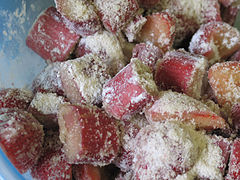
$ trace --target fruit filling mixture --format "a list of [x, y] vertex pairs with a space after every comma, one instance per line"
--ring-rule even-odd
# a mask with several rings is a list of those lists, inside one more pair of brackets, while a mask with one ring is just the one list
[[46, 68], [34, 79], [30, 90], [9, 88], [0, 90], [0, 147], [20, 173], [30, 172], [34, 179], [43, 180], [49, 179], [90, 180], [193, 180], [197, 179], [206, 180], [240, 180], [240, 32], [233, 26], [240, 6], [238, 0], [55, 0], [56, 7], [49, 7], [40, 14], [30, 30], [26, 40], [26, 45], [46, 61]]

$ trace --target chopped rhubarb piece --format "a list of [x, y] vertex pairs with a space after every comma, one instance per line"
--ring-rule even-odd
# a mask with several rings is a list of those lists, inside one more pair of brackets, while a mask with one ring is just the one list
[[214, 135], [213, 137], [212, 135], [212, 140], [213, 144], [214, 144], [220, 147], [222, 156], [222, 162], [220, 163], [218, 168], [220, 169], [223, 175], [224, 175], [226, 167], [227, 167], [228, 162], [230, 155], [231, 148], [232, 142], [231, 140], [227, 138], [222, 138], [224, 137]]
[[206, 59], [204, 57], [191, 54], [182, 49], [180, 50], [173, 50], [166, 53], [162, 59], [159, 59], [155, 68], [155, 79], [156, 83], [160, 88], [165, 90], [170, 89], [180, 92], [182, 92], [196, 99], [200, 99], [202, 93], [203, 87], [203, 80], [207, 73], [207, 68], [208, 64]]
[[75, 51], [76, 56], [79, 57], [83, 56], [86, 54], [93, 53], [99, 56], [102, 61], [107, 65], [107, 69], [108, 69], [111, 75], [114, 75], [124, 67], [126, 63], [125, 62], [123, 53], [120, 42], [119, 41], [116, 35], [106, 31], [102, 31], [104, 32], [94, 34], [94, 35], [86, 37], [81, 39], [77, 48]]
[[240, 48], [240, 36], [239, 31], [235, 28], [224, 22], [211, 22], [201, 26], [199, 30], [195, 33], [191, 40], [190, 44], [189, 49], [191, 53], [200, 54], [204, 56], [208, 59], [210, 65], [227, 58]]
[[105, 84], [103, 88], [103, 106], [106, 112], [117, 119], [125, 119], [134, 114], [141, 111], [146, 105], [148, 103], [153, 100], [154, 96], [157, 96], [158, 92], [156, 84], [153, 80], [153, 76], [151, 72], [150, 68], [137, 59], [132, 59], [130, 63], [126, 66], [115, 76], [107, 82]]
[[120, 152], [114, 162], [114, 163], [117, 167], [121, 169], [121, 171], [126, 172], [132, 169], [133, 152], [130, 148], [129, 145], [130, 147], [129, 143], [131, 139], [135, 138], [140, 129], [148, 125], [148, 123], [144, 115], [141, 115], [137, 114], [130, 119], [126, 121], [121, 121], [120, 126], [121, 133], [120, 135], [121, 147]]
[[124, 30], [124, 32], [129, 42], [132, 42], [136, 40], [137, 39], [137, 35], [141, 30], [144, 24], [146, 23], [147, 19], [141, 15], [136, 15], [127, 25]]
[[69, 21], [66, 21], [67, 25], [71, 27], [75, 32], [82, 36], [86, 36], [91, 35], [95, 33], [100, 30], [101, 30], [101, 26], [99, 18], [98, 18], [96, 10], [94, 6], [91, 2], [91, 1], [82, 0], [78, 1], [74, 0], [55, 0], [57, 10]]
[[112, 32], [115, 33], [118, 31], [122, 30], [124, 27], [131, 19], [136, 13], [139, 8], [138, 5], [137, 0], [94, 0], [94, 2], [96, 6], [99, 11], [99, 15], [102, 22], [104, 26], [107, 30]]
[[119, 141], [117, 124], [115, 119], [108, 117], [106, 113], [102, 110], [96, 107], [92, 106], [84, 106], [68, 105], [66, 104], [61, 106], [59, 110], [58, 119], [60, 131], [60, 139], [64, 146], [63, 148], [66, 155], [69, 163], [80, 164], [91, 164], [95, 166], [103, 166], [111, 163], [116, 156], [119, 150]]
[[234, 105], [231, 111], [231, 114], [233, 126], [236, 130], [240, 130], [240, 103], [238, 103]]
[[65, 94], [71, 103], [78, 103], [97, 104], [101, 103], [102, 99], [102, 89], [104, 84], [110, 77], [107, 72], [105, 64], [96, 56], [92, 54], [88, 54], [80, 58], [75, 59], [64, 62], [60, 70], [60, 76], [62, 83], [63, 89]]
[[176, 25], [175, 23], [176, 31], [175, 29], [176, 34], [174, 42], [175, 47], [176, 46], [183, 45], [182, 43], [193, 35], [200, 25], [212, 21], [219, 21], [221, 20], [220, 11], [220, 7], [218, 1], [219, 0], [196, 0], [192, 1], [186, 0], [164, 0], [159, 2], [160, 6], [160, 9], [169, 12], [175, 16], [176, 18]]
[[79, 40], [80, 36], [73, 31], [68, 28], [65, 23], [59, 12], [58, 13], [55, 7], [51, 7], [41, 13], [33, 26], [28, 35], [26, 41], [27, 46], [38, 54], [44, 59], [49, 62], [63, 61], [67, 60], [74, 49], [76, 45]]
[[43, 156], [38, 160], [37, 164], [35, 164], [31, 170], [31, 174], [34, 179], [43, 180], [49, 179], [49, 178], [53, 179], [64, 180], [72, 180], [72, 165], [67, 163], [65, 155], [61, 150], [61, 149], [58, 150], [45, 152]]
[[234, 61], [228, 61], [230, 62], [217, 63], [214, 65], [209, 69], [208, 74], [209, 82], [213, 90], [219, 104], [220, 105], [227, 108], [232, 107], [232, 106], [240, 101], [240, 62]]
[[171, 17], [169, 13], [165, 12], [160, 12], [162, 13], [157, 13], [147, 16], [147, 21], [141, 30], [138, 36], [138, 41], [141, 42], [145, 42], [149, 41], [153, 43], [153, 44], [157, 46], [164, 52], [168, 51], [172, 46], [175, 35], [175, 22], [173, 18]]
[[58, 127], [57, 114], [59, 107], [62, 104], [67, 103], [64, 97], [60, 96], [58, 96], [54, 93], [43, 93], [37, 92], [39, 93], [36, 93], [28, 109], [29, 112], [32, 113], [35, 118], [37, 118], [37, 120], [47, 128], [51, 128]]
[[9, 88], [5, 89], [1, 89], [0, 92], [0, 108], [17, 108], [25, 110], [27, 110], [28, 107], [31, 102], [33, 95], [31, 91], [23, 89]]
[[157, 5], [160, 1], [161, 0], [138, 0], [139, 6], [145, 8], [152, 8]]
[[174, 179], [178, 175], [183, 174], [189, 171], [194, 165], [198, 159], [201, 154], [200, 153], [206, 146], [207, 141], [207, 137], [200, 132], [194, 130], [194, 129], [187, 125], [175, 122], [168, 122], [164, 123], [158, 123], [144, 127], [140, 131], [137, 135], [136, 138], [131, 141], [134, 157], [133, 162], [133, 166], [134, 176], [138, 179], [142, 180], [149, 179]]
[[231, 151], [230, 156], [230, 158], [228, 166], [229, 166], [228, 168], [228, 172], [226, 178], [228, 180], [232, 180], [237, 179], [235, 180], [239, 179], [240, 175], [240, 169], [239, 171], [240, 167], [240, 138], [236, 138], [233, 142]]
[[150, 67], [153, 72], [156, 63], [158, 59], [162, 58], [163, 54], [162, 50], [160, 49], [156, 46], [151, 43], [139, 43], [141, 44], [136, 44], [136, 45], [132, 51], [132, 56], [133, 58], [137, 58], [142, 61], [142, 62]]
[[228, 128], [228, 126], [224, 119], [215, 113], [203, 103], [188, 96], [180, 93], [169, 91], [163, 91], [159, 97], [153, 104], [153, 105], [146, 109], [145, 114], [148, 121], [152, 123], [155, 122], [162, 122], [167, 120], [171, 120], [171, 118], [177, 119], [181, 121], [194, 124], [196, 127], [202, 129], [211, 130], [219, 128], [224, 129]]
[[0, 111], [0, 146], [14, 166], [17, 168], [20, 173], [24, 173], [32, 167], [37, 161], [39, 157], [42, 150], [43, 138], [44, 135], [43, 128], [37, 120], [29, 113], [25, 111], [18, 109], [14, 109], [2, 108]]
[[60, 77], [60, 71], [61, 63], [55, 62], [57, 63], [54, 63], [50, 64], [43, 69], [43, 71], [38, 74], [33, 81], [32, 85], [32, 89], [34, 93], [41, 92], [56, 93], [59, 95], [63, 95], [62, 84]]
[[73, 168], [73, 175], [75, 180], [101, 180], [101, 176], [100, 167], [96, 167], [92, 165], [84, 164], [80, 164], [82, 165], [74, 165]]

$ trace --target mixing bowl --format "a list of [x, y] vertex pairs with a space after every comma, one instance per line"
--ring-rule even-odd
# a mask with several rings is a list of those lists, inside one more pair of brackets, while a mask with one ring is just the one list
[[[33, 79], [43, 68], [46, 65], [44, 60], [36, 54], [25, 45], [25, 39], [30, 28], [40, 12], [51, 5], [55, 5], [53, 0], [1, 0], [0, 3], [0, 67], [0, 88], [15, 87], [21, 88], [24, 87], [28, 87], [31, 83]], [[31, 179], [29, 172], [23, 175], [19, 174], [12, 164], [8, 160], [0, 148], [0, 180], [8, 180], [27, 179]], [[240, 19], [239, 17], [235, 25], [236, 27], [240, 27]]]

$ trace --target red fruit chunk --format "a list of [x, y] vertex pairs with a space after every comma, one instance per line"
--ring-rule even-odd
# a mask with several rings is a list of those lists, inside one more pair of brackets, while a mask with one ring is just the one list
[[236, 138], [233, 142], [231, 151], [230, 158], [228, 166], [229, 166], [228, 171], [226, 178], [228, 180], [239, 180], [240, 174], [240, 138]]
[[102, 99], [102, 88], [104, 84], [110, 77], [107, 72], [106, 67], [98, 57], [92, 54], [90, 54], [76, 59], [67, 61], [63, 63], [60, 72], [60, 76], [62, 83], [64, 92], [67, 97], [71, 103], [78, 103], [97, 104], [101, 103]]
[[171, 88], [172, 89], [179, 92], [182, 92], [194, 98], [198, 99], [201, 97], [203, 86], [203, 81], [206, 74], [207, 64], [205, 57], [193, 55], [183, 50], [176, 50], [178, 51], [173, 50], [166, 53], [163, 58], [158, 60], [155, 70], [155, 80], [157, 85], [163, 89], [167, 90]]
[[223, 175], [224, 175], [225, 170], [227, 166], [230, 155], [231, 148], [232, 142], [232, 141], [226, 138], [222, 138], [224, 137], [214, 135], [213, 137], [212, 135], [212, 139], [213, 143], [214, 144], [220, 147], [222, 156], [222, 161], [219, 165], [219, 169], [220, 169]]
[[104, 26], [107, 30], [112, 32], [115, 33], [118, 31], [122, 30], [124, 27], [131, 19], [136, 13], [139, 8], [136, 0], [106, 0], [94, 0], [94, 2], [96, 6], [99, 11], [99, 15], [102, 22]]
[[148, 103], [158, 94], [158, 91], [155, 82], [153, 81], [153, 77], [149, 67], [143, 64], [140, 60], [136, 59], [132, 59], [130, 63], [126, 66], [114, 77], [107, 82], [105, 84], [103, 88], [103, 106], [106, 112], [117, 119], [125, 119], [136, 113], [141, 111], [146, 105]]
[[191, 53], [199, 54], [205, 56], [208, 60], [210, 65], [227, 58], [233, 54], [234, 52], [240, 48], [240, 36], [239, 31], [235, 28], [226, 23], [222, 22], [211, 22], [201, 26], [199, 30], [194, 34], [190, 43], [189, 49]]
[[140, 32], [144, 24], [146, 23], [147, 19], [141, 15], [136, 15], [127, 25], [124, 30], [124, 32], [129, 42], [132, 42], [136, 40], [137, 38], [138, 33]]
[[0, 146], [9, 159], [12, 163], [17, 169], [20, 173], [24, 173], [32, 167], [37, 161], [39, 157], [42, 150], [43, 138], [44, 135], [43, 128], [37, 120], [29, 113], [25, 111], [18, 109], [8, 109], [2, 108], [0, 111]]
[[158, 59], [162, 58], [163, 54], [162, 50], [160, 49], [156, 46], [151, 43], [139, 43], [141, 44], [136, 44], [136, 45], [132, 51], [132, 56], [133, 58], [137, 58], [142, 61], [142, 62], [150, 67], [153, 72], [156, 63]]
[[208, 72], [208, 74], [209, 82], [213, 90], [219, 104], [220, 105], [227, 108], [231, 107], [235, 104], [240, 102], [240, 62], [232, 61], [228, 61], [230, 62], [217, 63], [210, 68]]
[[96, 10], [94, 6], [90, 1], [82, 0], [78, 1], [72, 0], [55, 0], [57, 10], [67, 19], [66, 21], [67, 25], [77, 33], [82, 36], [86, 36], [91, 35], [95, 33], [100, 30], [101, 30], [101, 26], [100, 21], [97, 15]]
[[62, 104], [67, 103], [64, 97], [60, 96], [55, 95], [57, 94], [51, 93], [43, 93], [37, 92], [39, 93], [36, 93], [28, 109], [29, 112], [33, 114], [33, 115], [40, 123], [44, 125], [45, 128], [51, 128], [58, 127], [57, 114], [59, 107]]
[[68, 164], [66, 160], [65, 154], [59, 149], [60, 150], [53, 151], [49, 151], [45, 153], [44, 154], [39, 160], [31, 170], [31, 174], [34, 179], [41, 180], [45, 180], [51, 178], [51, 179], [66, 180], [71, 180], [72, 178], [72, 165]]
[[34, 93], [39, 92], [56, 93], [59, 95], [63, 95], [63, 91], [62, 84], [60, 77], [60, 71], [61, 63], [56, 62], [56, 63], [49, 64], [42, 72], [37, 75], [33, 81], [32, 85], [32, 89]]
[[238, 103], [234, 105], [231, 111], [231, 115], [233, 124], [233, 127], [238, 130], [240, 130], [240, 103]]
[[152, 8], [158, 4], [160, 0], [138, 0], [139, 6], [145, 8]]
[[28, 107], [33, 97], [33, 95], [31, 91], [23, 89], [15, 89], [9, 88], [7, 89], [1, 89], [0, 92], [0, 108], [17, 108], [25, 110], [27, 110]]
[[117, 155], [119, 148], [119, 141], [117, 125], [115, 119], [109, 118], [105, 112], [97, 107], [69, 105], [62, 105], [59, 110], [58, 119], [60, 131], [60, 139], [64, 146], [63, 148], [66, 155], [69, 163], [80, 164], [91, 164], [95, 166], [103, 166], [111, 163]]
[[185, 122], [194, 124], [198, 128], [207, 130], [211, 130], [219, 128], [223, 129], [228, 128], [228, 126], [224, 119], [215, 113], [203, 103], [188, 96], [180, 93], [169, 91], [163, 92], [160, 95], [158, 99], [154, 102], [152, 106], [145, 110], [145, 114], [148, 121], [152, 123], [157, 122], [163, 122], [167, 120], [176, 119]]
[[94, 165], [82, 164], [84, 165], [74, 165], [73, 168], [73, 175], [75, 180], [101, 180], [101, 176], [100, 169], [99, 167], [92, 166]]
[[107, 66], [109, 73], [113, 76], [124, 67], [126, 63], [125, 64], [124, 55], [121, 46], [121, 45], [116, 35], [106, 31], [102, 31], [104, 32], [94, 34], [94, 35], [86, 37], [81, 39], [77, 48], [75, 51], [75, 53], [77, 57], [81, 57], [87, 54], [92, 53], [97, 55]]
[[145, 42], [149, 41], [153, 43], [153, 44], [157, 46], [164, 52], [168, 51], [172, 46], [175, 35], [175, 22], [173, 18], [171, 17], [169, 13], [165, 12], [160, 12], [162, 13], [157, 13], [147, 16], [147, 21], [143, 27], [137, 38], [139, 42]]
[[80, 37], [79, 35], [78, 35], [67, 27], [63, 19], [54, 7], [51, 7], [46, 10], [40, 14], [40, 15], [33, 26], [28, 35], [26, 41], [27, 46], [38, 54], [44, 59], [49, 62], [63, 61], [67, 60], [74, 49]]

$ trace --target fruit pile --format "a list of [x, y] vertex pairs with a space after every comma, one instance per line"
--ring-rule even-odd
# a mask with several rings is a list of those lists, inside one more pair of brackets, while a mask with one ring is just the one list
[[240, 7], [237, 0], [55, 0], [56, 7], [50, 7], [42, 12], [33, 25], [26, 39], [27, 46], [47, 61], [47, 67], [32, 81], [32, 90], [16, 89], [0, 89], [0, 147], [21, 174], [29, 170], [33, 178], [41, 180], [52, 179], [98, 180], [146, 180], [193, 179], [226, 180], [240, 179], [240, 32], [233, 25]]

